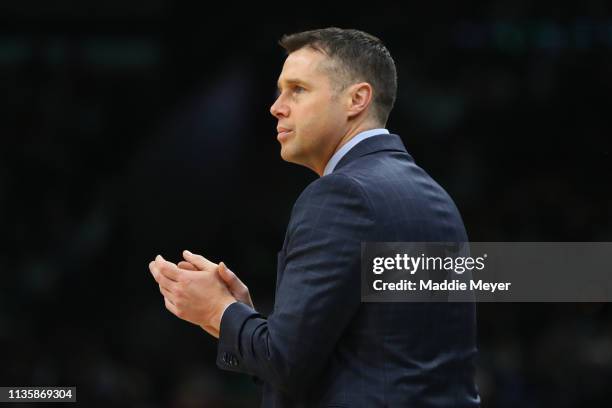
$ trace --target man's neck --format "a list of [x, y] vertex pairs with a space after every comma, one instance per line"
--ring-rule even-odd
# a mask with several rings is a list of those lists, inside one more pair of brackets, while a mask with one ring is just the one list
[[368, 122], [364, 122], [353, 128], [348, 130], [345, 134], [340, 140], [334, 150], [328, 158], [328, 160], [343, 146], [347, 143], [358, 134], [368, 130], [385, 127], [382, 125], [378, 124], [371, 121], [366, 121]]
[[319, 165], [316, 169], [312, 168], [320, 177], [323, 175], [326, 166], [329, 161], [336, 152], [357, 135], [368, 130], [385, 127], [382, 125], [378, 124], [371, 121], [366, 121], [368, 122], [363, 122], [356, 126], [350, 128], [346, 131], [344, 135], [339, 141], [336, 145], [334, 149], [328, 156], [324, 162]]

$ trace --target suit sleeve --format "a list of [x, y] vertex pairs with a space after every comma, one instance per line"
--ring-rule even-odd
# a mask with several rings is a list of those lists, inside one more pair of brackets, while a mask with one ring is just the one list
[[336, 343], [360, 305], [360, 261], [361, 243], [373, 223], [366, 197], [356, 182], [342, 174], [332, 174], [317, 180], [306, 189], [295, 204], [288, 230], [285, 252], [285, 268], [277, 287], [274, 311], [266, 320], [254, 310], [239, 302], [229, 306], [222, 317], [218, 347], [217, 364], [220, 368], [253, 375], [282, 391], [295, 394], [306, 392], [328, 363]]

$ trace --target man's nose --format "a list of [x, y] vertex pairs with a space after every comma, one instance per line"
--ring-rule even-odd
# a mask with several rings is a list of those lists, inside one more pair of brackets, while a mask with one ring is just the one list
[[287, 117], [289, 112], [289, 110], [285, 103], [282, 102], [280, 97], [276, 99], [276, 100], [272, 105], [270, 109], [270, 113], [275, 117], [278, 118], [282, 116], [283, 117]]

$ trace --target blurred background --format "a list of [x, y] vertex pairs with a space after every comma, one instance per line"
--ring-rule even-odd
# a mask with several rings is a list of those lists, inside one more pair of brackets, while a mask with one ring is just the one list
[[[399, 81], [398, 99], [387, 128], [401, 136], [409, 152], [453, 197], [462, 213], [471, 241], [612, 241], [611, 145], [612, 19], [609, 2], [603, 0], [569, 3], [504, 0], [358, 6], [299, 4], [237, 6], [222, 12], [181, 2], [145, 1], [43, 2], [26, 0], [0, 2], [0, 232], [0, 386], [77, 386], [78, 405], [90, 407], [257, 407], [259, 394], [251, 379], [215, 368], [216, 341], [199, 328], [170, 315], [146, 265], [159, 253], [176, 262], [183, 248], [225, 262], [249, 285], [256, 307], [265, 314], [272, 309], [277, 255], [294, 200], [317, 175], [306, 169], [281, 161], [275, 130], [276, 121], [269, 113], [285, 54], [276, 42], [283, 34], [328, 26], [363, 29], [383, 39], [397, 62]], [[478, 382], [485, 407], [609, 407], [612, 403], [612, 307], [608, 304], [484, 304], [479, 304], [479, 341]]]

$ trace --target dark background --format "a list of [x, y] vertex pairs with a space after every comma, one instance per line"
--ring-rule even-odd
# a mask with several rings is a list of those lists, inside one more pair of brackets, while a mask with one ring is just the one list
[[[277, 256], [293, 202], [316, 174], [280, 159], [274, 119], [268, 112], [285, 55], [277, 43], [282, 34], [331, 25], [363, 29], [383, 39], [397, 62], [399, 81], [398, 99], [387, 128], [401, 135], [411, 155], [455, 198], [472, 241], [610, 241], [612, 237], [611, 147], [612, 15], [604, 0], [571, 4], [502, 0], [483, 2], [434, 2], [409, 6], [370, 4], [365, 7], [308, 3], [238, 6], [224, 11], [156, 0], [107, 2], [9, 1], [0, 4], [0, 233], [0, 386], [77, 386], [79, 405], [90, 407], [257, 407], [258, 391], [248, 378], [215, 368], [216, 341], [202, 330], [169, 314], [146, 265], [158, 252], [175, 262], [184, 248], [227, 263], [249, 286], [256, 305], [264, 314], [271, 310]], [[479, 304], [479, 344], [478, 381], [485, 407], [609, 407], [612, 400], [612, 309], [609, 304]]]

